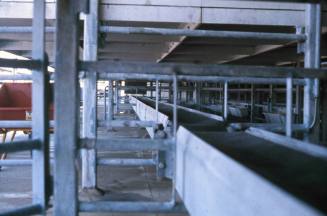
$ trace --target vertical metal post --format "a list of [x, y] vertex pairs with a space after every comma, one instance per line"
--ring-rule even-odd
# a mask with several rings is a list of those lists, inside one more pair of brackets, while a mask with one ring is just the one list
[[286, 81], [286, 86], [287, 90], [286, 95], [286, 136], [292, 137], [292, 131], [293, 107], [293, 82], [292, 78], [287, 78]]
[[[305, 43], [305, 53], [304, 66], [307, 68], [320, 68], [320, 48], [321, 26], [321, 7], [320, 3], [308, 3], [306, 9], [306, 29], [307, 39]], [[306, 84], [304, 88], [304, 98], [303, 119], [303, 123], [308, 127], [313, 126], [313, 130], [310, 134], [306, 134], [305, 140], [312, 142], [319, 142], [319, 124], [314, 122], [315, 118], [314, 119], [315, 114], [319, 120], [320, 115], [318, 107], [319, 107], [319, 99], [318, 101], [319, 93], [319, 79], [306, 79]]]
[[[97, 134], [97, 73], [87, 73], [84, 81], [83, 98], [83, 123], [82, 132], [84, 138], [95, 139]], [[89, 14], [85, 15], [84, 28], [84, 34], [83, 59], [89, 61], [97, 61], [98, 34], [98, 0], [90, 0], [89, 4], [90, 10]], [[94, 149], [89, 150], [83, 149], [81, 150], [82, 168], [82, 173], [81, 185], [83, 189], [94, 189], [96, 186], [96, 169], [96, 150]]]
[[224, 82], [224, 111], [223, 116], [225, 121], [227, 121], [228, 117], [228, 82]]
[[109, 122], [113, 120], [113, 82], [114, 81], [110, 80], [108, 82], [109, 86], [108, 84], [108, 97], [107, 104], [108, 102], [107, 109], [108, 109], [107, 111], [108, 115], [107, 113], [107, 119]]
[[116, 81], [116, 96], [115, 94], [116, 100], [116, 111], [117, 115], [119, 113], [120, 99], [120, 89], [121, 83], [120, 81]]
[[104, 120], [107, 120], [107, 98], [108, 90], [108, 86], [106, 86], [104, 92]]
[[156, 80], [156, 100], [155, 104], [156, 114], [156, 121], [158, 124], [159, 113], [158, 109], [159, 103], [159, 82], [160, 81]]
[[177, 77], [175, 74], [173, 77], [173, 135], [176, 139], [177, 129], [177, 93], [178, 89], [177, 84]]
[[295, 112], [294, 112], [296, 116], [296, 123], [299, 123], [300, 107], [300, 86], [298, 85], [296, 85], [295, 101]]
[[115, 83], [114, 96], [114, 114], [117, 114], [118, 112], [118, 82], [116, 79]]
[[158, 97], [159, 101], [161, 100], [161, 96], [162, 88], [161, 90], [162, 85], [163, 84], [159, 82], [158, 85]]
[[251, 84], [251, 110], [250, 115], [251, 113], [250, 117], [250, 121], [253, 122], [254, 122], [254, 118], [255, 106], [255, 89], [254, 84]]
[[200, 82], [195, 82], [194, 85], [193, 97], [195, 105], [199, 105], [200, 107], [201, 103], [201, 100], [200, 95], [201, 97], [200, 88], [200, 84], [201, 86]]
[[151, 85], [149, 85], [150, 87], [150, 97], [152, 100], [153, 96], [153, 90], [152, 92], [153, 83], [151, 80], [149, 84]]
[[79, 33], [78, 28], [79, 6], [80, 2], [71, 0], [57, 0], [56, 29], [56, 57], [55, 96], [55, 160], [54, 171], [55, 175], [54, 182], [54, 216], [76, 216], [78, 211], [77, 190], [77, 174], [75, 166], [75, 161], [77, 153], [77, 145], [79, 134], [79, 108], [80, 98], [79, 91], [78, 68]]
[[46, 215], [46, 210], [47, 204], [50, 194], [49, 187], [50, 180], [49, 165], [49, 109], [48, 105], [49, 83], [49, 79], [47, 69], [47, 60], [45, 57], [45, 1], [41, 0], [34, 0], [33, 19], [33, 39], [32, 56], [34, 60], [41, 60], [43, 63], [43, 68], [40, 70], [34, 70], [32, 73], [32, 132], [33, 139], [37, 139], [41, 141], [42, 144], [40, 149], [33, 150], [32, 177], [33, 203], [42, 205], [42, 215]]

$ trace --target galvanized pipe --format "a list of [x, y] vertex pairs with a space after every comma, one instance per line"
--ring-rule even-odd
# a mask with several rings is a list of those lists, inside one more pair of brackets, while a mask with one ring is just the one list
[[[103, 33], [129, 34], [139, 34], [154, 35], [175, 36], [198, 37], [204, 37], [226, 39], [256, 40], [266, 40], [279, 42], [294, 41], [305, 41], [307, 37], [305, 34], [276, 33], [253, 32], [231, 31], [205, 30], [198, 30], [171, 28], [155, 28], [133, 27], [111, 26], [100, 26], [99, 31]], [[32, 33], [32, 27], [26, 26], [16, 26], [14, 27], [4, 26], [0, 28], [0, 33]], [[53, 33], [56, 31], [54, 27], [46, 27], [45, 30], [48, 33]]]
[[39, 60], [24, 60], [10, 59], [6, 59], [0, 58], [0, 67], [17, 68], [21, 68], [33, 70], [37, 70], [42, 68], [42, 62]]
[[[28, 120], [0, 120], [0, 128], [32, 128], [32, 121]], [[52, 119], [50, 122], [50, 127], [54, 127], [54, 122]]]
[[292, 137], [292, 128], [293, 110], [293, 89], [292, 78], [287, 78], [287, 84], [286, 101], [286, 136], [291, 137]]
[[41, 144], [39, 140], [27, 140], [23, 141], [16, 141], [9, 143], [5, 143], [0, 145], [0, 152], [13, 152], [24, 151], [36, 149], [40, 148]]
[[159, 107], [158, 109], [159, 105], [159, 82], [160, 81], [156, 80], [156, 102], [155, 106], [156, 114], [156, 121], [158, 124], [159, 114]]
[[24, 74], [18, 74], [14, 75], [0, 75], [0, 80], [32, 80], [32, 75]]
[[0, 215], [3, 216], [18, 216], [31, 215], [40, 214], [43, 210], [42, 206], [39, 204], [33, 204], [29, 205], [21, 207], [6, 211], [3, 212], [2, 211]]
[[253, 40], [262, 40], [277, 41], [277, 42], [284, 41], [282, 42], [289, 41], [306, 41], [306, 35], [304, 34], [275, 33], [253, 32], [229, 31], [205, 30], [178, 29], [168, 28], [155, 28], [133, 27], [106, 26], [100, 26], [99, 31], [105, 33], [130, 34], [141, 34], [152, 35], [175, 36], [198, 37], [203, 37], [225, 39], [230, 39]]
[[[197, 76], [193, 75], [177, 75], [177, 79], [181, 81], [197, 81], [214, 82], [212, 83], [218, 82], [222, 82], [226, 81], [230, 83], [242, 83], [265, 84], [285, 84], [285, 78], [272, 78], [266, 79], [268, 78], [245, 77], [240, 76], [238, 77], [215, 76], [205, 75], [201, 75]], [[99, 77], [100, 80], [113, 80], [117, 79], [124, 80], [128, 80], [132, 79], [139, 80], [153, 80], [172, 81], [173, 79], [172, 75], [167, 75], [145, 74], [141, 74], [143, 73], [137, 74], [115, 73], [111, 74], [101, 73], [100, 72]], [[293, 79], [295, 85], [304, 85], [307, 83], [302, 79]]]
[[177, 130], [177, 96], [178, 90], [177, 81], [177, 77], [175, 76], [173, 76], [173, 135], [176, 140]]
[[173, 63], [148, 63], [126, 62], [118, 62], [110, 60], [104, 60], [95, 62], [87, 61], [80, 62], [78, 70], [101, 74], [104, 73], [116, 73], [129, 75], [126, 77], [122, 77], [128, 79], [128, 76], [133, 74], [136, 75], [140, 74], [147, 75], [173, 75], [175, 74], [179, 76], [183, 75], [192, 76], [197, 76], [201, 77], [206, 76], [229, 77], [242, 77], [265, 78], [285, 78], [289, 77], [296, 78], [312, 78], [327, 79], [326, 69], [301, 68], [283, 67], [261, 66], [248, 66], [230, 65], [208, 64]]
[[32, 164], [32, 160], [30, 159], [18, 159], [20, 160], [12, 159], [8, 159], [4, 160], [0, 160], [0, 166], [31, 166]]

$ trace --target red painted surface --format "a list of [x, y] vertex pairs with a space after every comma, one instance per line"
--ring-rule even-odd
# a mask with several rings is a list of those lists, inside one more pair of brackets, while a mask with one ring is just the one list
[[[31, 112], [31, 102], [32, 88], [31, 83], [6, 83], [1, 86], [0, 91], [0, 120], [26, 120], [26, 112]], [[49, 112], [49, 118], [53, 120], [53, 102], [51, 101]]]

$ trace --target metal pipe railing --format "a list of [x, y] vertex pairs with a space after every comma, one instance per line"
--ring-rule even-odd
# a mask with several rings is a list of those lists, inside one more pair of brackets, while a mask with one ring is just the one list
[[[262, 78], [286, 78], [290, 77], [295, 78], [317, 78], [325, 80], [327, 77], [326, 69], [299, 68], [285, 67], [257, 66], [221, 65], [217, 64], [201, 64], [179, 63], [163, 63], [159, 64], [155, 63], [121, 62], [107, 60], [93, 62], [87, 61], [80, 62], [79, 71], [85, 71], [102, 74], [119, 74], [118, 78], [129, 79], [129, 76], [136, 75], [141, 76], [145, 80], [150, 80], [153, 78], [146, 78], [151, 75], [158, 76], [167, 76], [171, 81], [171, 76], [175, 74], [178, 76], [196, 76], [196, 78], [201, 79], [201, 77], [228, 77], [233, 78], [237, 77]], [[166, 77], [160, 77], [160, 79], [164, 79]]]
[[[235, 31], [208, 30], [198, 30], [200, 29], [193, 30], [189, 29], [167, 28], [156, 28], [134, 27], [110, 26], [100, 26], [98, 31], [104, 33], [127, 34], [142, 34], [151, 35], [174, 36], [199, 37], [204, 37], [224, 39], [230, 39], [253, 40], [266, 40], [278, 42], [297, 41], [305, 41], [307, 38], [305, 34], [278, 33], [253, 32]], [[9, 26], [0, 27], [0, 33], [28, 33], [32, 32], [32, 27], [26, 26], [17, 26], [13, 27]], [[57, 30], [53, 27], [46, 27], [45, 30], [48, 33], [53, 33]]]

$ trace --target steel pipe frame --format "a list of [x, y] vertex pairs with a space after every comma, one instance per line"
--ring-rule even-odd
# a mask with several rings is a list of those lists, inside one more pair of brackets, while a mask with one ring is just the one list
[[41, 60], [24, 60], [10, 59], [6, 59], [0, 58], [0, 67], [17, 68], [21, 68], [33, 70], [39, 70], [43, 68], [43, 64]]
[[[305, 34], [276, 33], [253, 32], [231, 31], [205, 30], [178, 29], [168, 28], [155, 28], [133, 27], [109, 26], [99, 26], [99, 32], [104, 33], [127, 34], [142, 34], [151, 35], [174, 36], [199, 37], [203, 37], [225, 39], [230, 39], [253, 40], [269, 40], [277, 42], [305, 41], [307, 38]], [[23, 26], [10, 27], [0, 27], [0, 33], [27, 33], [32, 31], [32, 28]], [[47, 27], [45, 32], [51, 33], [55, 32], [55, 27]]]
[[[304, 64], [305, 68], [311, 68], [320, 69], [320, 60], [321, 28], [321, 4], [319, 1], [314, 3], [308, 4], [306, 10], [306, 26], [305, 31], [309, 38], [305, 41], [304, 48]], [[316, 79], [304, 79], [307, 83], [304, 89], [304, 95], [303, 120], [304, 124], [314, 129], [305, 135], [304, 139], [308, 141], [319, 143], [319, 132], [320, 128], [316, 121], [317, 115], [320, 115], [319, 108], [319, 80], [317, 76]]]
[[[32, 128], [32, 121], [26, 120], [0, 120], [0, 128]], [[49, 120], [50, 126], [50, 127], [54, 128], [54, 122], [52, 119], [50, 122]]]
[[[31, 166], [33, 161], [31, 160], [33, 159], [7, 159], [5, 160], [0, 160], [0, 166]], [[51, 158], [50, 163], [52, 165], [54, 161]]]
[[36, 149], [40, 149], [42, 144], [40, 140], [27, 140], [23, 141], [16, 141], [9, 143], [5, 143], [0, 145], [0, 152], [16, 152], [30, 150]]
[[293, 82], [292, 78], [287, 78], [287, 82], [286, 80], [287, 86], [286, 104], [286, 127], [285, 132], [286, 130], [286, 136], [291, 137], [292, 137], [293, 115]]
[[17, 209], [10, 210], [3, 212], [0, 213], [1, 216], [19, 216], [32, 215], [39, 214], [43, 212], [43, 208], [42, 205], [38, 204], [30, 204], [32, 205], [27, 205], [23, 207], [15, 208]]
[[[182, 75], [177, 75], [177, 79], [180, 81], [189, 81], [212, 82], [224, 82], [226, 81], [230, 83], [242, 83], [247, 84], [245, 83], [262, 84], [285, 84], [285, 78], [273, 78], [269, 79], [265, 78], [246, 78], [248, 77], [239, 78], [215, 76], [202, 76]], [[102, 73], [104, 74], [99, 74], [99, 79], [102, 80], [113, 80], [118, 79], [123, 80], [127, 80], [131, 79], [136, 80], [150, 80], [154, 81], [158, 80], [165, 81], [172, 81], [173, 79], [172, 75], [166, 75], [144, 74], [130, 74], [120, 73], [110, 74], [106, 74]], [[299, 85], [306, 85], [305, 81], [302, 79], [293, 79], [296, 84]]]
[[178, 76], [199, 76], [196, 78], [201, 79], [201, 77], [231, 77], [229, 78], [237, 77], [266, 78], [312, 78], [327, 79], [326, 69], [300, 68], [277, 67], [265, 66], [248, 66], [228, 65], [206, 64], [198, 65], [200, 64], [174, 63], [163, 63], [159, 64], [155, 63], [120, 62], [119, 62], [108, 60], [103, 60], [95, 62], [80, 62], [80, 71], [87, 71], [93, 73], [99, 73], [99, 79], [106, 77], [110, 79], [109, 75], [105, 76], [101, 75], [102, 73], [107, 74], [120, 74], [112, 77], [124, 79], [132, 79], [128, 77], [134, 74], [145, 76], [143, 79], [148, 80], [145, 77], [153, 75], [156, 76], [160, 75], [159, 80], [169, 78], [175, 74]]
[[1, 75], [0, 73], [0, 80], [16, 80], [14, 81], [19, 80], [32, 80], [32, 75], [27, 75], [29, 74], [23, 75], [25, 74], [8, 75]]
[[18, 159], [20, 160], [12, 159], [8, 159], [4, 160], [0, 160], [0, 166], [31, 166], [32, 164], [32, 160], [30, 159]]
[[99, 30], [103, 33], [131, 34], [161, 35], [166, 36], [175, 36], [198, 37], [218, 38], [223, 39], [235, 39], [258, 40], [268, 40], [280, 42], [281, 41], [285, 42], [286, 41], [305, 41], [307, 37], [305, 34], [274, 33], [252, 32], [230, 31], [226, 31], [204, 30], [178, 29], [166, 28], [154, 28], [132, 27], [106, 26], [100, 26]]

